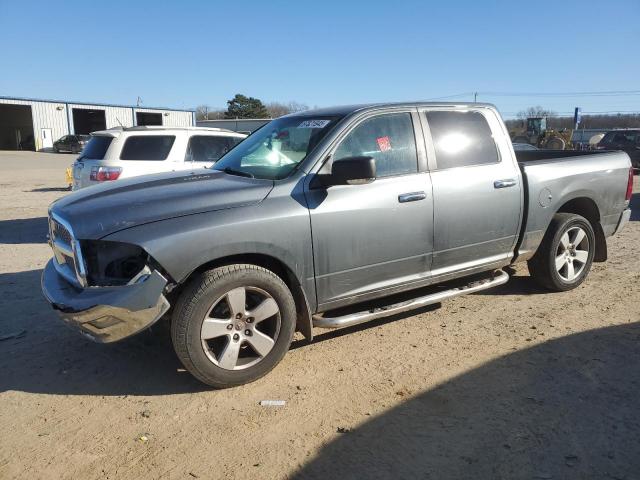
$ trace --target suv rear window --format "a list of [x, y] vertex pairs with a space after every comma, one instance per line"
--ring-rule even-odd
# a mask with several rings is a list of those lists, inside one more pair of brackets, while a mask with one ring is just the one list
[[81, 158], [100, 160], [104, 159], [106, 153], [114, 137], [108, 136], [92, 136], [88, 143], [84, 148]]
[[175, 140], [175, 136], [161, 135], [155, 135], [151, 136], [131, 136], [127, 138], [121, 152], [120, 157], [121, 160], [138, 160], [161, 161], [167, 158]]

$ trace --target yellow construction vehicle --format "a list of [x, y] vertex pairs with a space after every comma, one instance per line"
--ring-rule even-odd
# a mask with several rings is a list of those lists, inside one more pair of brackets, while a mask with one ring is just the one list
[[547, 129], [547, 117], [528, 117], [519, 128], [516, 128], [509, 132], [513, 143], [527, 143], [543, 149], [563, 150], [574, 148], [571, 140], [573, 131], [569, 129], [553, 130], [555, 129]]

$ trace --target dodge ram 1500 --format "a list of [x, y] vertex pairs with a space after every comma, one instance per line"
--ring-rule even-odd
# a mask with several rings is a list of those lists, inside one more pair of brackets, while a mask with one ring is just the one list
[[507, 283], [506, 266], [527, 260], [532, 279], [551, 291], [570, 290], [583, 282], [593, 263], [607, 260], [607, 237], [620, 230], [629, 219], [632, 175], [629, 157], [624, 152], [514, 151], [507, 131], [496, 109], [489, 104], [405, 103], [336, 107], [293, 114], [273, 120], [240, 143], [209, 169], [164, 173], [91, 187], [60, 199], [50, 206], [49, 233], [54, 256], [43, 272], [42, 292], [66, 322], [97, 342], [112, 342], [136, 334], [163, 318], [170, 320], [173, 345], [184, 366], [199, 380], [219, 388], [253, 381], [270, 371], [284, 356], [297, 329], [311, 341], [313, 327], [331, 328], [348, 326]]

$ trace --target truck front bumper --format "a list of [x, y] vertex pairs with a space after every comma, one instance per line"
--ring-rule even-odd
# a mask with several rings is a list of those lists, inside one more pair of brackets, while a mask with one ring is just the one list
[[53, 260], [50, 260], [44, 270], [41, 283], [44, 296], [65, 322], [93, 340], [100, 343], [115, 342], [135, 334], [154, 324], [169, 308], [169, 303], [163, 294], [167, 281], [159, 272], [154, 271], [139, 282], [123, 286], [76, 288], [59, 275], [53, 264]]

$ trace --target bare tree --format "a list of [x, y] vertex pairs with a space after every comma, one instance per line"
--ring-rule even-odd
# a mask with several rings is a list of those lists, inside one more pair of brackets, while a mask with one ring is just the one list
[[520, 119], [525, 119], [529, 117], [552, 117], [557, 115], [553, 110], [547, 109], [541, 106], [536, 106], [534, 107], [530, 107], [525, 110], [518, 112], [517, 117]]
[[[578, 128], [591, 129], [599, 129], [636, 128], [640, 128], [640, 114], [601, 114], [597, 115], [584, 115]], [[548, 116], [547, 127], [554, 130], [567, 129], [574, 129], [573, 116]], [[520, 117], [520, 113], [517, 119], [512, 119], [504, 121], [509, 129], [520, 128], [524, 126], [523, 123], [525, 117]], [[530, 116], [540, 116], [536, 113]]]
[[310, 109], [307, 105], [303, 104], [293, 101], [287, 103], [277, 102], [271, 102], [266, 105], [271, 118], [275, 118], [291, 113], [303, 111]]
[[220, 119], [224, 118], [225, 110], [213, 108], [207, 105], [200, 105], [195, 108], [196, 114], [196, 121], [207, 120], [213, 120]]

